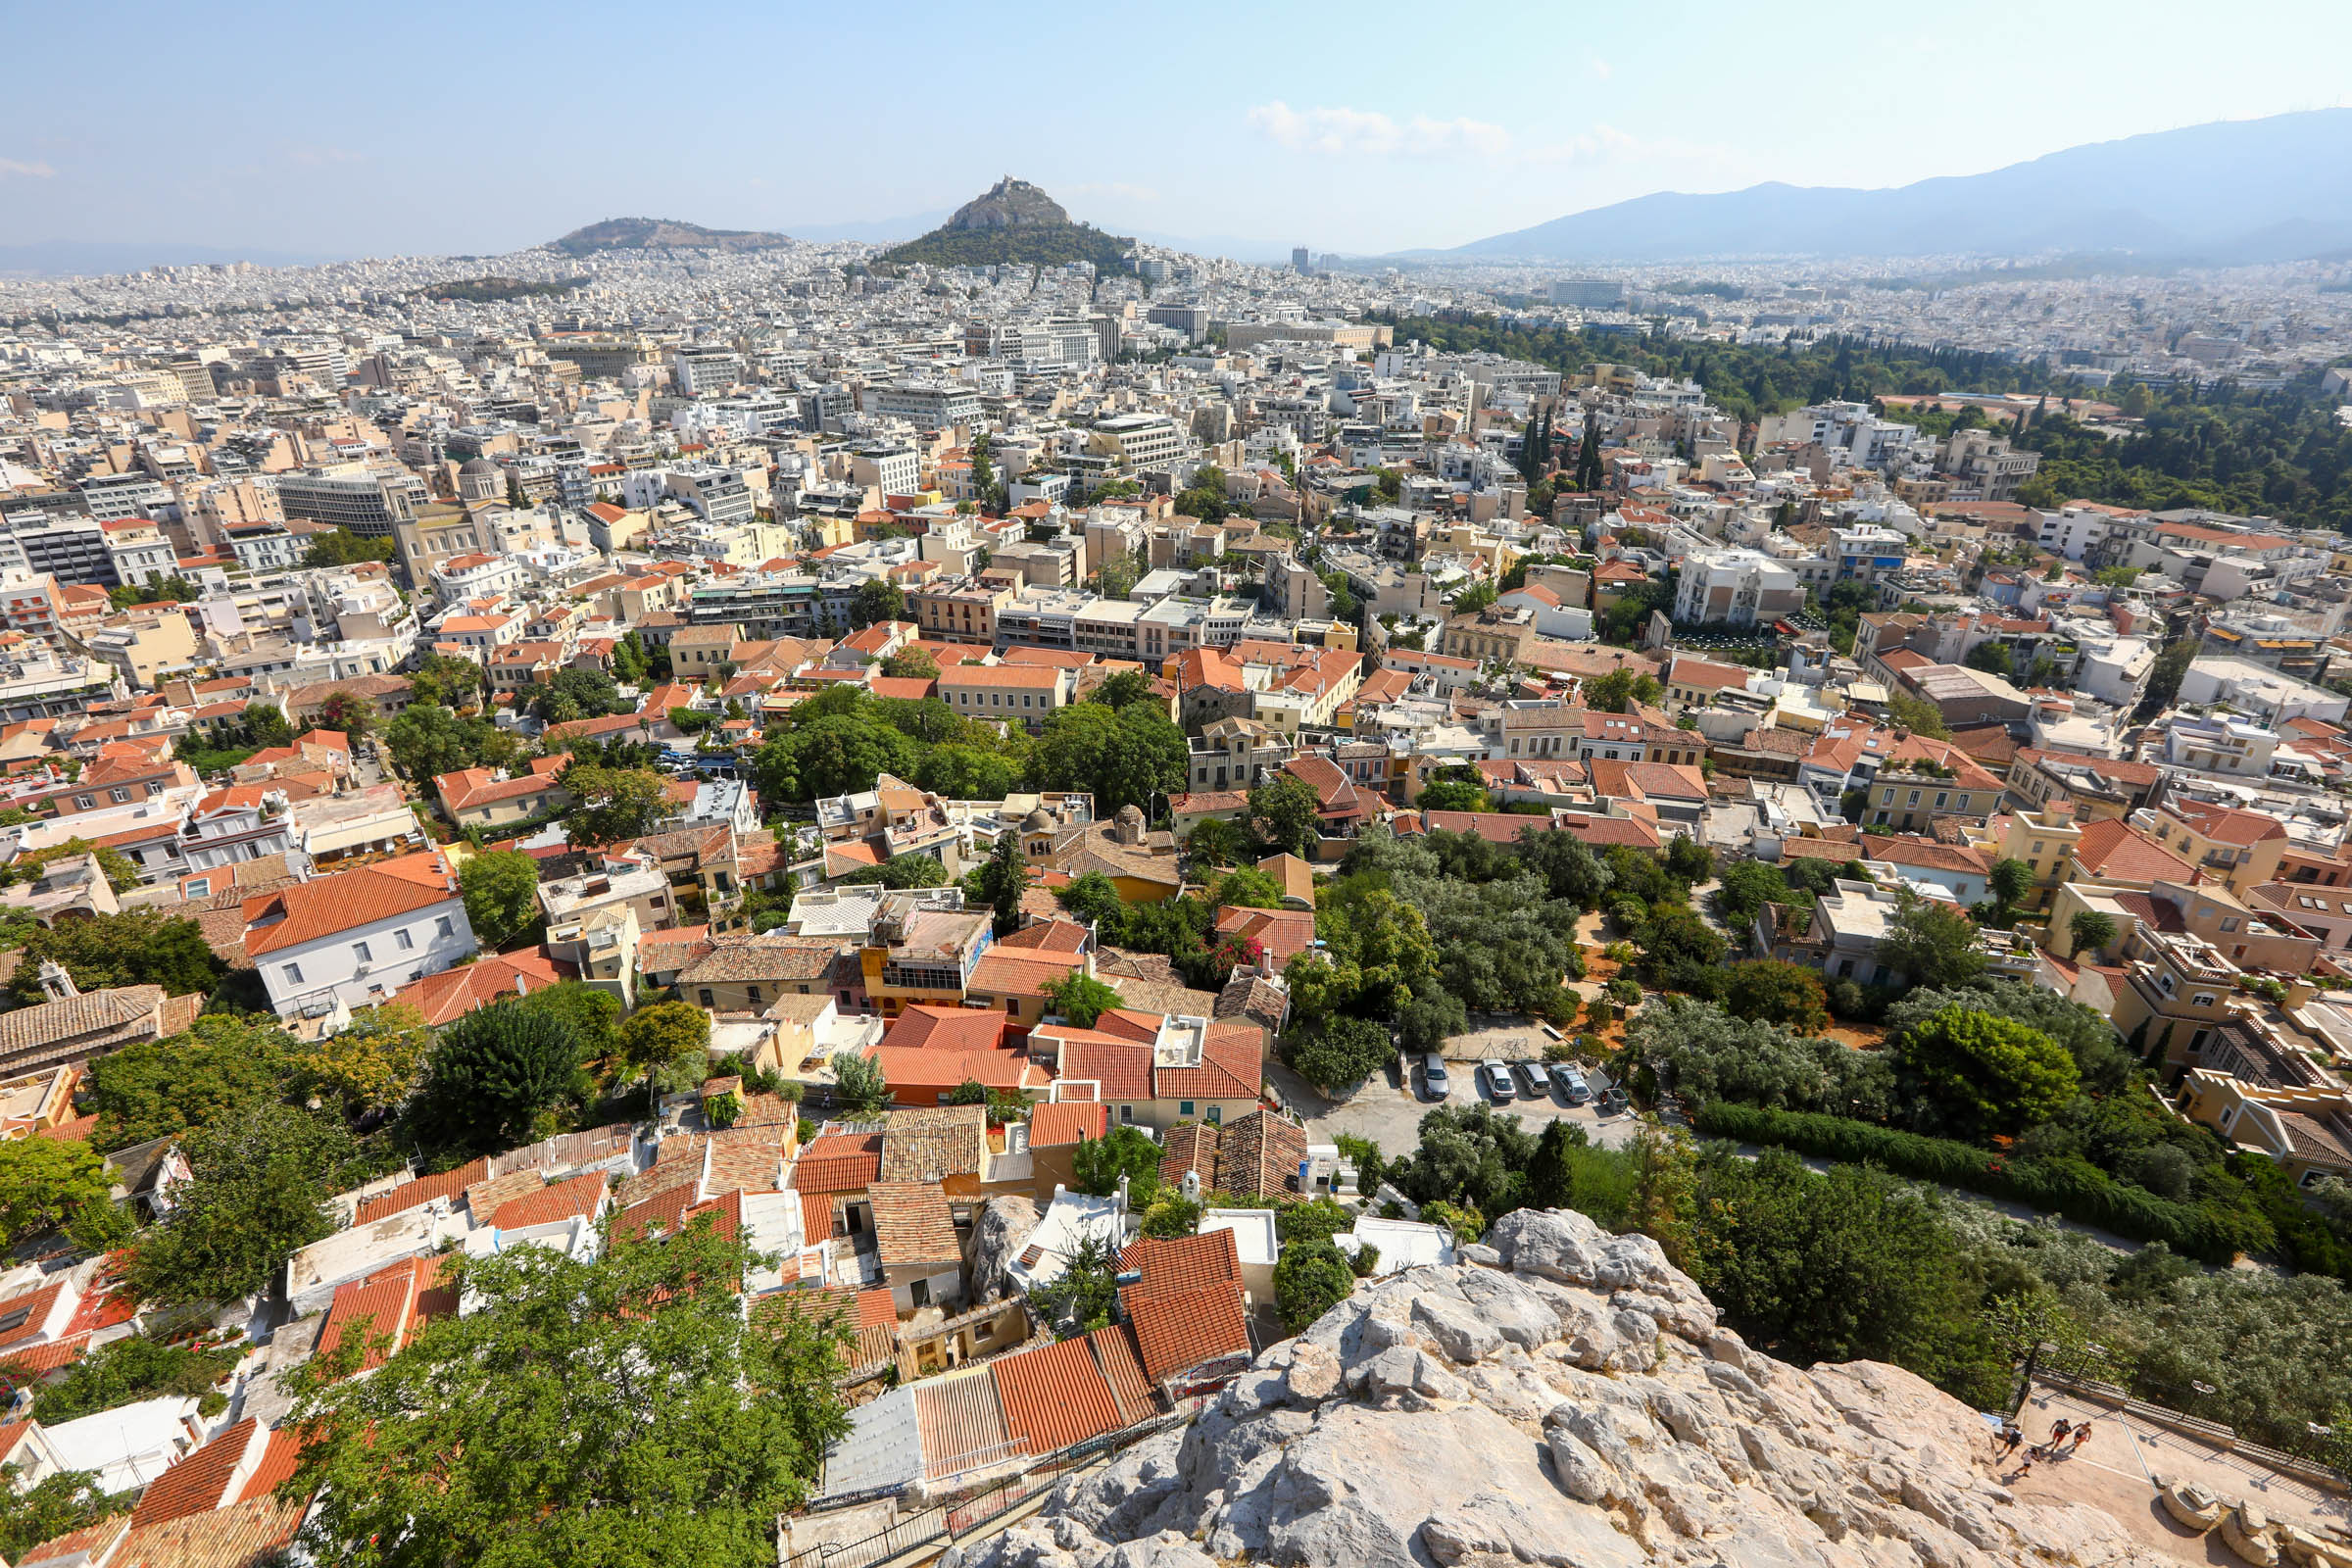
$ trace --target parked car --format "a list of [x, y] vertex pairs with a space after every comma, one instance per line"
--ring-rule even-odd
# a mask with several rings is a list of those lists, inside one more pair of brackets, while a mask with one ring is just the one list
[[1574, 1105], [1587, 1103], [1592, 1100], [1592, 1093], [1581, 1070], [1573, 1064], [1564, 1062], [1552, 1065], [1550, 1072], [1552, 1082], [1569, 1104]]
[[1481, 1063], [1480, 1072], [1485, 1077], [1487, 1089], [1491, 1099], [1497, 1102], [1511, 1102], [1515, 1097], [1512, 1078], [1507, 1063], [1492, 1059]]
[[1527, 1097], [1531, 1100], [1544, 1100], [1549, 1098], [1551, 1083], [1544, 1063], [1537, 1061], [1525, 1061], [1517, 1064]]
[[1435, 1102], [1445, 1100], [1449, 1094], [1449, 1079], [1445, 1061], [1441, 1054], [1432, 1052], [1426, 1055], [1424, 1066], [1424, 1084], [1427, 1097]]

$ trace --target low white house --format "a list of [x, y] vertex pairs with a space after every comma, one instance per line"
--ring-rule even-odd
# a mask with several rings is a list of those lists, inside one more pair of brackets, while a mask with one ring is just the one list
[[463, 904], [457, 871], [443, 853], [432, 851], [305, 881], [245, 901], [245, 950], [263, 980], [272, 1006], [281, 1017], [325, 1017], [384, 1002], [415, 981], [452, 968], [479, 951]]

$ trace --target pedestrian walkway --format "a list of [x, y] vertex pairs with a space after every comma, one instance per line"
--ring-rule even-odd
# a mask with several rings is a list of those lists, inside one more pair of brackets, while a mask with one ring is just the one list
[[[2011, 1485], [2023, 1499], [2080, 1501], [2105, 1510], [2136, 1541], [2179, 1561], [2245, 1568], [2215, 1533], [2202, 1537], [2173, 1522], [2158, 1499], [2159, 1482], [2197, 1481], [2225, 1498], [2254, 1500], [2275, 1520], [2341, 1538], [2352, 1525], [2352, 1498], [2263, 1464], [2259, 1459], [2127, 1414], [2115, 1407], [2036, 1380], [2018, 1420], [2030, 1446], [2045, 1441], [2055, 1421], [2090, 1422], [2093, 1435], [2083, 1446], [2062, 1457], [2038, 1461]], [[1979, 1460], [1999, 1477], [2010, 1477], [2018, 1461], [1993, 1461], [1981, 1452]]]

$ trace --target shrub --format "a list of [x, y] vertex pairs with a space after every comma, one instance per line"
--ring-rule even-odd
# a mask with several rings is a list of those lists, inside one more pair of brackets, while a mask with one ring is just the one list
[[1877, 1164], [1895, 1174], [2011, 1200], [2140, 1242], [2163, 1242], [2176, 1251], [2217, 1264], [2229, 1264], [2238, 1251], [2267, 1248], [2273, 1238], [2234, 1232], [2208, 1213], [2115, 1181], [2084, 1161], [2012, 1159], [1964, 1143], [1901, 1132], [1833, 1115], [1781, 1111], [1718, 1101], [1698, 1108], [1693, 1125], [1704, 1136], [1786, 1148], [1845, 1162]]
[[1301, 1332], [1353, 1292], [1356, 1276], [1345, 1253], [1327, 1238], [1307, 1238], [1284, 1247], [1274, 1269], [1274, 1285], [1278, 1307], [1286, 1327], [1293, 1333]]

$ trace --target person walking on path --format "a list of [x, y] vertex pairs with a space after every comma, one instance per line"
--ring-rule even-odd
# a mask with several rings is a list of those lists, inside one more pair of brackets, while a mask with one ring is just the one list
[[2088, 1440], [2091, 1432], [2091, 1424], [2085, 1421], [2077, 1424], [2073, 1430], [2070, 1453], [2080, 1450]]
[[2014, 1457], [2024, 1441], [2024, 1434], [2014, 1421], [2005, 1421], [1998, 1432], [1993, 1436], [1994, 1453], [1996, 1460]]
[[2070, 1423], [2062, 1417], [2053, 1425], [2047, 1442], [2032, 1449], [2031, 1453], [2033, 1457], [2054, 1456], [2070, 1430]]

